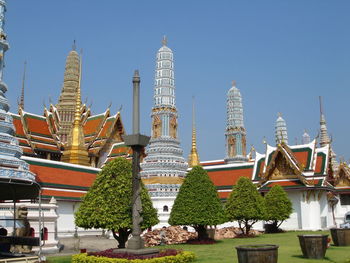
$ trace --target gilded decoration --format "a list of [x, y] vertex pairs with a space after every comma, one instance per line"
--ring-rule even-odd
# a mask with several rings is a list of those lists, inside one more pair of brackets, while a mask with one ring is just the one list
[[176, 139], [177, 137], [177, 119], [174, 117], [172, 117], [170, 121], [170, 136]]
[[334, 185], [337, 187], [349, 187], [350, 185], [350, 169], [347, 164], [343, 162], [344, 163], [341, 163], [339, 167], [338, 172], [335, 176]]
[[155, 116], [153, 119], [153, 127], [152, 131], [153, 131], [152, 137], [155, 138], [157, 138], [161, 136], [161, 121], [159, 117], [160, 116]]
[[243, 134], [242, 139], [243, 151], [243, 155], [246, 156], [246, 136], [244, 135]]
[[305, 184], [308, 184], [305, 178], [302, 174], [302, 168], [293, 155], [286, 144], [283, 143], [278, 146], [271, 159], [270, 163], [269, 163], [265, 173], [262, 175], [263, 181], [282, 179], [298, 179]]
[[236, 154], [236, 146], [235, 148], [236, 143], [236, 139], [232, 136], [230, 136], [228, 140], [228, 156], [230, 157], [234, 157]]
[[155, 177], [146, 178], [142, 178], [143, 183], [147, 185], [150, 184], [182, 184], [184, 180], [184, 178], [178, 177], [173, 177], [157, 176], [153, 176]]
[[277, 179], [292, 178], [296, 178], [294, 170], [292, 169], [281, 153], [279, 153], [275, 161], [275, 167], [272, 172], [270, 176], [270, 179]]
[[165, 111], [169, 111], [176, 114], [177, 112], [176, 108], [166, 107], [156, 107], [158, 108], [154, 108], [152, 111], [152, 113], [156, 113]]

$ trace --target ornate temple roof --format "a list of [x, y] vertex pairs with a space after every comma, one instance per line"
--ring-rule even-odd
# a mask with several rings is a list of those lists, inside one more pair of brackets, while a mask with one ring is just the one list
[[[42, 116], [30, 113], [21, 110], [19, 114], [11, 114], [16, 129], [15, 136], [19, 141], [19, 143], [25, 155], [35, 157], [44, 158], [38, 155], [38, 151], [43, 152], [56, 154], [60, 157], [66, 145], [61, 141], [57, 134], [59, 126], [54, 116], [54, 112], [46, 111], [46, 116]], [[125, 132], [120, 113], [117, 113], [111, 116], [109, 109], [101, 114], [90, 116], [85, 122], [83, 127], [84, 133], [84, 143], [90, 156], [101, 156], [104, 151], [106, 152], [105, 161], [107, 161], [107, 155], [108, 155], [108, 162], [111, 158], [108, 154], [113, 148], [112, 145], [105, 145], [111, 138], [112, 144], [119, 143], [123, 144], [122, 136]], [[125, 151], [125, 157], [128, 156], [128, 152], [132, 150], [125, 146], [128, 150]], [[61, 160], [58, 156], [55, 160]]]

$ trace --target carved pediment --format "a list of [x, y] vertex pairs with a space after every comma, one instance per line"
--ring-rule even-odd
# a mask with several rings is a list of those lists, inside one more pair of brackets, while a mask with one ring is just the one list
[[350, 170], [348, 166], [347, 168], [347, 164], [341, 164], [338, 171], [337, 176], [336, 174], [334, 183], [335, 187], [349, 187], [350, 185]]
[[277, 179], [296, 178], [301, 174], [294, 170], [293, 168], [288, 162], [284, 156], [279, 152], [274, 161], [274, 164], [271, 164], [271, 168], [269, 174], [267, 174], [268, 179]]
[[269, 163], [263, 176], [262, 176], [264, 181], [272, 180], [289, 179], [298, 179], [306, 185], [306, 181], [302, 173], [302, 167], [298, 164], [296, 159], [291, 154], [293, 153], [287, 149], [282, 148], [288, 146], [284, 145], [279, 145], [271, 158], [271, 160]]

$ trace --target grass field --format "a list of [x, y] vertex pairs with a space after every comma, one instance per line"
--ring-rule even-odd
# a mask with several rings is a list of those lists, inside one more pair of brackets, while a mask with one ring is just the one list
[[[195, 252], [198, 258], [196, 262], [201, 263], [231, 263], [238, 262], [236, 252], [235, 246], [249, 244], [274, 244], [279, 245], [278, 256], [278, 262], [281, 263], [323, 263], [321, 262], [343, 263], [348, 259], [350, 259], [350, 247], [338, 247], [332, 246], [327, 250], [325, 259], [321, 260], [306, 259], [302, 257], [302, 253], [299, 244], [297, 235], [302, 234], [329, 234], [329, 231], [319, 232], [301, 232], [289, 232], [277, 234], [264, 234], [254, 238], [226, 239], [212, 245], [175, 245], [163, 246], [160, 248], [173, 248], [186, 250]], [[70, 262], [70, 257], [49, 257], [48, 259], [49, 263], [66, 263]]]

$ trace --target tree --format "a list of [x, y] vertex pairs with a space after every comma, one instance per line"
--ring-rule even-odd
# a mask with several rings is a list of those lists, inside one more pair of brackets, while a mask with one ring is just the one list
[[279, 185], [274, 185], [266, 195], [265, 198], [267, 212], [266, 216], [266, 220], [270, 221], [272, 225], [271, 232], [277, 232], [279, 228], [283, 221], [289, 218], [293, 210], [291, 202], [283, 188]]
[[251, 180], [245, 177], [240, 177], [236, 185], [234, 186], [225, 206], [225, 211], [227, 216], [230, 221], [238, 221], [239, 227], [244, 235], [248, 236], [252, 227], [257, 221], [265, 219], [266, 213], [266, 208], [264, 200], [257, 190], [256, 186], [251, 182]]
[[[125, 244], [132, 230], [132, 207], [131, 203], [132, 191], [132, 169], [131, 164], [128, 160], [121, 158], [116, 158], [106, 165], [97, 176], [93, 184], [85, 196], [83, 197], [81, 205], [75, 215], [75, 222], [77, 226], [87, 229], [92, 228], [101, 228], [111, 230], [114, 237], [119, 243], [118, 248], [125, 248]], [[157, 211], [153, 208], [152, 203], [147, 190], [142, 183], [141, 197], [143, 213], [142, 211], [143, 221], [141, 224], [141, 229], [146, 229], [158, 223]]]
[[206, 227], [223, 223], [225, 222], [225, 217], [223, 207], [218, 196], [216, 189], [205, 170], [199, 166], [194, 166], [190, 172], [189, 171], [180, 189], [172, 209], [169, 220], [169, 224], [174, 225], [190, 225], [198, 232], [198, 240], [208, 239]]

